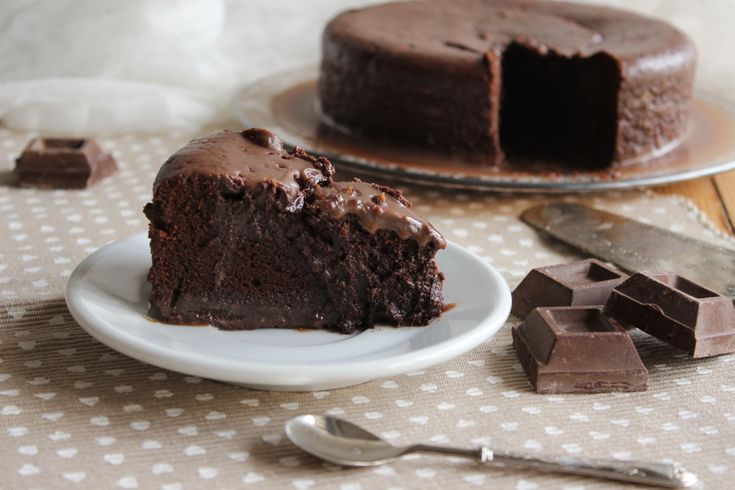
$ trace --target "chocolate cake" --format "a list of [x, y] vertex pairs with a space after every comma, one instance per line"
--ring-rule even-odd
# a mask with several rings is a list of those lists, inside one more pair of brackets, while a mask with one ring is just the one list
[[695, 63], [695, 47], [683, 33], [663, 22], [620, 10], [561, 2], [518, 0], [455, 0], [390, 3], [342, 13], [330, 22], [323, 35], [323, 53], [318, 90], [323, 121], [341, 130], [419, 148], [428, 148], [494, 165], [505, 159], [523, 161], [538, 159], [560, 162], [582, 168], [598, 168], [664, 153], [676, 146], [686, 132]]
[[277, 137], [264, 129], [250, 129], [241, 133], [225, 131], [194, 140], [165, 161], [154, 183], [153, 200], [143, 209], [150, 221], [149, 232], [152, 256], [150, 273], [152, 314], [165, 322], [187, 324], [209, 323], [224, 329], [250, 329], [267, 327], [326, 328], [348, 333], [380, 323], [395, 325], [425, 325], [443, 312], [442, 287], [443, 278], [434, 261], [435, 252], [445, 247], [445, 241], [432, 225], [413, 212], [408, 201], [397, 190], [363, 182], [332, 182], [333, 168], [328, 160], [312, 156], [298, 148], [287, 152]]

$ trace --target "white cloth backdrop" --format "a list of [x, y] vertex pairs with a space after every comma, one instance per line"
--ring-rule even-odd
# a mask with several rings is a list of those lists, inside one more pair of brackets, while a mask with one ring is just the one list
[[[364, 0], [5, 0], [0, 5], [0, 117], [5, 125], [16, 128], [52, 132], [96, 134], [147, 132], [178, 128], [188, 130], [230, 118], [229, 101], [240, 87], [273, 70], [317, 61], [322, 27], [335, 12], [377, 1]], [[735, 81], [735, 34], [731, 28], [735, 17], [735, 0], [592, 0], [666, 18], [690, 34], [700, 48], [699, 84], [725, 93]]]

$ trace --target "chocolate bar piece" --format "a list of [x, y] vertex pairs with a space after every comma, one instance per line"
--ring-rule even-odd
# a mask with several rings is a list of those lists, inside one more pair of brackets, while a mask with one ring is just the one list
[[646, 387], [648, 372], [642, 362], [630, 337], [620, 324], [604, 315], [601, 306], [586, 307], [544, 307], [533, 310], [521, 324], [512, 328], [513, 342], [518, 358], [534, 388], [540, 393], [587, 393], [643, 391]]
[[595, 258], [570, 263], [538, 268], [530, 271], [512, 293], [512, 313], [522, 319], [535, 308], [545, 306], [581, 306], [604, 305], [612, 289], [623, 281], [628, 275], [609, 267]]
[[102, 150], [94, 140], [88, 139], [80, 139], [34, 138], [16, 161], [15, 171], [19, 187], [26, 187], [69, 189], [82, 189], [90, 186], [117, 171], [117, 165], [111, 156]]
[[636, 273], [613, 290], [605, 307], [605, 313], [622, 323], [636, 327], [686, 352], [693, 358], [699, 358], [735, 352], [735, 309], [732, 298], [720, 295], [680, 276], [673, 274], [658, 274]]

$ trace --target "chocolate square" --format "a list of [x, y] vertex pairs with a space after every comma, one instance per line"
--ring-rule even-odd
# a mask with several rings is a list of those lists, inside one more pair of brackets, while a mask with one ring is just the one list
[[686, 352], [693, 358], [699, 358], [735, 352], [735, 309], [732, 298], [721, 295], [675, 274], [658, 274], [636, 273], [613, 290], [605, 307], [605, 312], [612, 317], [624, 324], [636, 327]]
[[522, 319], [536, 307], [557, 306], [581, 306], [604, 305], [612, 289], [623, 281], [627, 275], [610, 267], [595, 259], [587, 259], [581, 261], [539, 268], [531, 270], [512, 293], [512, 313]]
[[92, 185], [117, 171], [117, 165], [111, 156], [102, 150], [94, 140], [86, 139], [36, 138], [31, 140], [21, 155], [16, 161], [15, 171], [17, 178], [18, 186], [25, 187], [71, 189], [82, 189]]
[[518, 358], [534, 388], [540, 393], [587, 393], [643, 391], [646, 387], [648, 372], [642, 362], [630, 337], [623, 327], [603, 313], [601, 307], [567, 307], [544, 307], [533, 310], [521, 324], [512, 328], [513, 342]]

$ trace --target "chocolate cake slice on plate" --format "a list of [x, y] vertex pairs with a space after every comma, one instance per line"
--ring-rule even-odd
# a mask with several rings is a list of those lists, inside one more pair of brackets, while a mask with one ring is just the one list
[[328, 159], [311, 156], [299, 148], [287, 152], [277, 137], [264, 129], [251, 129], [241, 132], [222, 131], [190, 142], [165, 162], [154, 183], [153, 200], [143, 209], [150, 221], [149, 232], [152, 256], [150, 273], [152, 313], [165, 322], [181, 324], [211, 324], [224, 329], [248, 329], [272, 327], [301, 328], [327, 328], [347, 333], [381, 323], [393, 325], [425, 325], [443, 311], [442, 286], [443, 278], [434, 261], [435, 253], [446, 246], [443, 238], [431, 224], [413, 212], [408, 201], [395, 189], [363, 182], [332, 182], [333, 168]]

